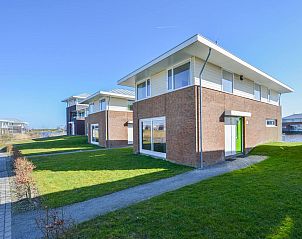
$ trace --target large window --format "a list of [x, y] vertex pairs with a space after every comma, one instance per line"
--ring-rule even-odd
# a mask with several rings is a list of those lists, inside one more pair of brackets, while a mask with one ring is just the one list
[[260, 85], [255, 83], [254, 88], [254, 98], [259, 101], [261, 100], [261, 86]]
[[144, 99], [151, 96], [151, 84], [150, 79], [147, 80], [137, 85], [137, 100]]
[[140, 132], [141, 141], [140, 139], [141, 148], [141, 152], [157, 156], [160, 156], [165, 157], [166, 149], [166, 132], [165, 117], [158, 117], [160, 118], [144, 119], [140, 121], [141, 125], [140, 127], [141, 133]]
[[233, 93], [233, 74], [227, 71], [223, 70], [222, 77], [222, 91], [230, 93]]
[[179, 88], [187, 86], [190, 84], [190, 62], [189, 62], [182, 65], [168, 70], [168, 90], [178, 89]]
[[100, 100], [100, 104], [99, 102], [100, 106], [100, 111], [102, 111], [106, 110], [107, 104], [106, 105], [106, 101], [107, 100], [104, 99]]
[[96, 144], [98, 144], [99, 140], [99, 125], [97, 124], [92, 124], [91, 127], [91, 143]]

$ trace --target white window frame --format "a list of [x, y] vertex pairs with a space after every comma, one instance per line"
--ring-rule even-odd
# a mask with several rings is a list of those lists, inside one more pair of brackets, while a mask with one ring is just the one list
[[[261, 101], [261, 96], [262, 92], [261, 85], [254, 82], [254, 100], [259, 101]], [[255, 90], [256, 92], [256, 85], [258, 85], [260, 90], [260, 95], [259, 93], [260, 97], [259, 99], [256, 99]]]
[[[166, 117], [164, 116], [162, 117], [158, 117], [148, 118], [140, 119], [139, 122], [139, 147], [140, 153], [157, 157], [161, 158], [166, 159], [166, 153], [151, 151], [153, 150], [148, 150], [142, 149], [142, 122], [147, 121], [151, 121], [151, 129], [153, 129], [153, 120], [165, 120], [165, 124], [166, 122]], [[151, 130], [151, 143], [153, 140], [153, 130]], [[167, 135], [166, 136], [167, 138]]]
[[[138, 101], [146, 99], [151, 97], [152, 93], [151, 84], [151, 79], [149, 78], [145, 78], [147, 79], [144, 79], [136, 83], [136, 88], [135, 86], [136, 92], [135, 92], [136, 94], [136, 101]], [[137, 88], [138, 90], [137, 86], [143, 83], [144, 83], [145, 83], [145, 89], [146, 97], [141, 99], [138, 99]], [[148, 95], [148, 81], [150, 84], [150, 92]]]
[[[266, 119], [266, 127], [277, 127], [277, 119]], [[268, 122], [272, 122], [273, 120], [274, 124], [273, 125], [269, 124], [268, 123]]]
[[[103, 111], [107, 110], [107, 103], [106, 99], [100, 99], [99, 102], [99, 111]], [[102, 102], [105, 102], [105, 107], [103, 110], [102, 107]]]
[[[99, 124], [97, 123], [95, 124], [91, 124], [90, 127], [90, 140], [91, 144], [99, 145], [99, 142], [98, 142], [92, 141], [92, 137], [93, 139], [92, 134], [93, 136], [92, 131], [92, 127], [98, 126], [98, 131], [99, 129]], [[99, 140], [100, 142], [100, 133], [99, 135]]]
[[[233, 72], [223, 68], [221, 70], [221, 91], [225, 93], [232, 94], [234, 94], [234, 78], [235, 76]], [[231, 74], [232, 74], [233, 78], [232, 76], [232, 92], [228, 92], [223, 90], [223, 80], [227, 80], [228, 79], [224, 79], [223, 76], [223, 71], [225, 71]]]
[[[168, 92], [170, 92], [185, 88], [191, 85], [192, 85], [192, 62], [191, 58], [189, 58], [174, 65], [168, 68], [167, 67], [166, 74], [166, 88]], [[186, 86], [185, 86], [175, 89], [174, 84], [174, 69], [182, 65], [187, 64], [185, 63], [190, 63], [189, 74], [189, 84]], [[168, 73], [170, 69], [172, 72], [172, 87], [173, 88], [169, 89], [168, 77]]]

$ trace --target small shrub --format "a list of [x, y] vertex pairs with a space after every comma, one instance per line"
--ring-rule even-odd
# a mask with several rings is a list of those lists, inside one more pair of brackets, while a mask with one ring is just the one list
[[23, 158], [23, 155], [20, 150], [19, 150], [15, 148], [13, 148], [12, 155], [13, 159], [15, 160], [19, 158]]
[[[43, 238], [50, 239], [54, 239], [61, 238], [61, 236], [67, 233], [69, 228], [74, 225], [73, 221], [71, 219], [67, 219], [65, 215], [64, 214], [63, 209], [59, 210], [46, 208], [45, 206], [45, 210], [42, 211], [35, 219], [37, 226], [42, 233], [43, 234]], [[71, 236], [68, 238], [76, 238], [72, 236]]]
[[23, 157], [19, 157], [15, 159], [14, 163], [16, 178], [16, 182], [17, 190], [20, 195], [20, 196], [25, 195], [31, 202], [32, 196], [32, 187], [34, 182], [32, 177], [32, 173], [35, 167], [33, 163], [25, 158]]
[[6, 151], [10, 156], [12, 154], [13, 150], [13, 145], [10, 144], [6, 146]]

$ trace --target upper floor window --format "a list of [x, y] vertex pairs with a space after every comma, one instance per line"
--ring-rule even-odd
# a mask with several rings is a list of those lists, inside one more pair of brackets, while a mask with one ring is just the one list
[[106, 106], [106, 101], [107, 100], [104, 99], [100, 100], [99, 105], [100, 111], [102, 111], [106, 110], [107, 104]]
[[182, 65], [168, 70], [168, 90], [178, 89], [179, 88], [187, 86], [190, 84], [190, 62], [189, 62]]
[[222, 91], [230, 93], [233, 93], [233, 73], [228, 72], [228, 71], [223, 70], [222, 75]]
[[94, 103], [90, 103], [89, 105], [88, 112], [89, 110], [89, 114], [95, 113], [94, 112]]
[[143, 99], [147, 97], [150, 97], [151, 95], [151, 84], [150, 79], [147, 80], [137, 85], [137, 100]]
[[254, 98], [259, 101], [261, 100], [261, 86], [260, 85], [255, 83], [254, 88]]
[[132, 111], [133, 109], [133, 105], [134, 101], [130, 100], [128, 100], [128, 110]]

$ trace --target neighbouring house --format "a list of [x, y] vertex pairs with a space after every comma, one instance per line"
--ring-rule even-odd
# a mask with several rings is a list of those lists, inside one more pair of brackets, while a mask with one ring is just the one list
[[[236, 156], [245, 154], [257, 145], [265, 142], [281, 140], [281, 113], [280, 98], [281, 94], [292, 92], [291, 88], [242, 60], [210, 41], [199, 35], [196, 35], [139, 68], [118, 81], [119, 85], [135, 87], [136, 91], [136, 99], [133, 108], [134, 153], [141, 153], [163, 158], [181, 164], [190, 165], [196, 167], [201, 167], [217, 163]], [[200, 97], [200, 83], [199, 76], [209, 53], [211, 48], [209, 59], [202, 74], [202, 92]]]
[[88, 107], [88, 105], [79, 102], [85, 99], [90, 95], [86, 93], [82, 93], [82, 94], [71, 96], [61, 101], [66, 103], [66, 129], [67, 135], [84, 135], [86, 134], [85, 129], [85, 114], [86, 110]]
[[291, 133], [296, 134], [294, 133], [302, 134], [302, 113], [300, 114], [294, 114], [283, 118], [282, 121], [282, 129], [283, 133]]
[[133, 143], [133, 115], [132, 106], [135, 99], [135, 95], [133, 90], [121, 89], [116, 89], [109, 91], [99, 91], [85, 99], [80, 103], [89, 105], [87, 112], [87, 116], [85, 120], [89, 143], [98, 145], [104, 147], [116, 147], [132, 145]]
[[28, 123], [17, 119], [0, 119], [0, 135], [11, 134], [22, 134], [28, 131]]

